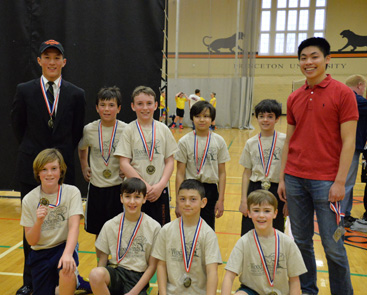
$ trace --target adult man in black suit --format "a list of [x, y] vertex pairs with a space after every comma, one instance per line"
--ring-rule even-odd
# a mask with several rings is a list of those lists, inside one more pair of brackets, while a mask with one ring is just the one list
[[[24, 196], [38, 185], [33, 175], [33, 161], [39, 152], [47, 148], [57, 148], [62, 154], [67, 165], [65, 183], [74, 184], [75, 173], [74, 168], [74, 151], [82, 135], [84, 123], [85, 107], [85, 97], [84, 90], [62, 79], [61, 72], [66, 63], [63, 46], [55, 40], [48, 40], [41, 44], [37, 60], [42, 69], [42, 77], [18, 85], [13, 103], [11, 114], [12, 126], [16, 137], [20, 145], [18, 152], [16, 175], [20, 182], [21, 201]], [[16, 295], [27, 295], [32, 293], [32, 280], [29, 267], [26, 263], [30, 248], [24, 236], [23, 241], [25, 260], [23, 279], [24, 285], [17, 291]]]

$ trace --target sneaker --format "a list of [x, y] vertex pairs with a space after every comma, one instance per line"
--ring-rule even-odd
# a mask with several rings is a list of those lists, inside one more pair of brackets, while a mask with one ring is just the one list
[[367, 223], [365, 224], [360, 223], [358, 219], [355, 223], [354, 222], [350, 228], [351, 230], [356, 231], [367, 233]]
[[183, 129], [183, 125], [179, 125], [179, 129]]
[[17, 290], [16, 295], [30, 295], [34, 292], [33, 291], [31, 286], [23, 285], [22, 287]]
[[171, 129], [173, 129], [177, 126], [176, 125], [174, 122], [171, 127]]
[[78, 274], [78, 279], [79, 285], [74, 294], [78, 294], [79, 295], [84, 294], [88, 294], [92, 293], [91, 287], [90, 286], [89, 279], [85, 279], [79, 275]]
[[356, 220], [356, 223], [360, 224], [365, 225], [367, 226], [367, 220], [363, 218], [361, 219]]

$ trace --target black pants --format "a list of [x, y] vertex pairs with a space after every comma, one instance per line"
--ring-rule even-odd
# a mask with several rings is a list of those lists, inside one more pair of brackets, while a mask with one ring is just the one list
[[161, 226], [171, 221], [170, 215], [169, 200], [169, 194], [168, 187], [167, 187], [165, 188], [164, 188], [161, 195], [155, 202], [151, 202], [147, 201], [146, 202], [142, 207], [142, 211], [149, 215], [151, 217], [155, 220], [160, 223]]
[[216, 184], [208, 183], [203, 183], [205, 190], [205, 196], [207, 199], [207, 203], [205, 207], [201, 209], [201, 213], [200, 215], [213, 230], [215, 231], [215, 211], [214, 213], [216, 203], [218, 200], [219, 196], [218, 189]]
[[[278, 230], [279, 230], [284, 233], [284, 217], [283, 212], [284, 202], [280, 200], [277, 191], [278, 187], [278, 183], [271, 183], [271, 187], [270, 187], [269, 191], [274, 194], [278, 201], [278, 212], [277, 216], [274, 220], [273, 223], [273, 227]], [[241, 236], [245, 234], [252, 229], [254, 229], [254, 226], [251, 218], [243, 216], [242, 217]], [[261, 182], [254, 182], [250, 181], [247, 195], [256, 190], [261, 189]]]

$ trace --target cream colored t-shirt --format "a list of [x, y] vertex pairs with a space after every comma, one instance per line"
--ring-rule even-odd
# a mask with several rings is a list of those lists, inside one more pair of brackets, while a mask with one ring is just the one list
[[[118, 144], [115, 151], [114, 156], [121, 156], [132, 159], [130, 164], [145, 181], [151, 185], [158, 183], [162, 177], [165, 165], [165, 160], [174, 154], [177, 150], [177, 144], [169, 128], [164, 124], [155, 120], [156, 130], [156, 139], [153, 158], [151, 162], [144, 148], [143, 143], [137, 128], [136, 121], [135, 119], [134, 121], [127, 125], [122, 133]], [[150, 150], [152, 141], [152, 128], [142, 128], [149, 150]], [[151, 175], [147, 173], [147, 167], [152, 164], [155, 168], [155, 172]]]
[[[71, 185], [63, 184], [60, 203], [56, 208], [48, 208], [48, 212], [41, 227], [41, 235], [37, 244], [30, 247], [34, 250], [49, 249], [57, 246], [63, 243], [67, 240], [68, 230], [68, 220], [71, 216], [78, 215], [83, 216], [83, 209], [80, 192], [78, 188]], [[33, 227], [37, 220], [36, 212], [41, 198], [47, 198], [51, 204], [56, 204], [57, 194], [46, 194], [41, 191], [41, 186], [38, 186], [25, 196], [22, 202], [22, 212], [20, 224], [25, 227]]]
[[[131, 247], [124, 258], [118, 265], [126, 269], [138, 272], [143, 272], [147, 269], [150, 256], [157, 236], [161, 228], [159, 223], [146, 214], [143, 213], [142, 221]], [[116, 252], [117, 248], [119, 229], [121, 219], [123, 212], [105, 223], [95, 243], [95, 246], [104, 253], [112, 256], [110, 263], [117, 264]], [[125, 218], [123, 228], [120, 252], [119, 254], [121, 258], [125, 252], [130, 239], [135, 228], [136, 222], [131, 222]]]
[[[158, 259], [166, 262], [167, 272], [167, 295], [177, 295], [188, 294], [192, 295], [199, 294], [206, 294], [206, 286], [207, 280], [206, 265], [214, 263], [222, 264], [222, 261], [217, 238], [215, 233], [207, 224], [203, 219], [202, 227], [199, 236], [191, 268], [188, 274], [192, 281], [189, 288], [183, 287], [183, 276], [187, 274], [185, 269], [182, 251], [179, 226], [180, 218], [179, 218], [163, 226], [159, 234], [153, 250], [152, 256]], [[186, 252], [190, 253], [193, 237], [197, 226], [187, 227], [184, 226]]]
[[[98, 127], [100, 120], [97, 120], [88, 124], [84, 127], [82, 140], [81, 138], [78, 148], [84, 150], [90, 147], [90, 156], [91, 178], [90, 182], [95, 186], [101, 188], [115, 186], [121, 184], [122, 180], [119, 175], [119, 159], [113, 156], [113, 154], [119, 141], [122, 131], [127, 124], [118, 120], [117, 128], [110, 155], [107, 168], [102, 157], [99, 145], [99, 140]], [[103, 147], [104, 157], [106, 160], [108, 157], [108, 153], [110, 145], [113, 127], [106, 127], [102, 126]], [[105, 178], [103, 175], [103, 171], [108, 168], [112, 173], [111, 178]]]
[[[185, 179], [195, 179], [200, 181], [203, 183], [213, 183], [217, 184], [219, 182], [218, 165], [230, 161], [230, 156], [225, 141], [221, 136], [213, 132], [211, 134], [211, 138], [208, 152], [206, 160], [199, 174], [197, 174], [196, 161], [194, 151], [195, 139], [194, 132], [190, 132], [179, 140], [178, 145], [179, 149], [174, 156], [176, 160], [186, 164]], [[206, 144], [207, 137], [197, 136], [198, 142], [198, 166], [200, 166]]]
[[[246, 143], [241, 156], [239, 163], [246, 168], [251, 169], [252, 173], [250, 179], [251, 181], [256, 182], [265, 179], [265, 173], [261, 162], [260, 155], [258, 147], [258, 135], [250, 138]], [[281, 166], [281, 156], [286, 134], [277, 132], [278, 135], [273, 157], [268, 177], [266, 178], [275, 183], [279, 183], [279, 177]], [[263, 150], [265, 161], [265, 167], [268, 162], [273, 136], [268, 137], [261, 137], [261, 142]]]
[[[284, 295], [289, 294], [289, 287], [288, 278], [301, 275], [307, 271], [300, 252], [297, 246], [292, 239], [278, 230], [280, 250], [279, 251], [279, 263], [276, 272], [274, 283], [274, 289], [271, 288], [267, 280], [265, 273], [255, 242], [253, 234], [253, 229], [239, 239], [231, 253], [225, 269], [233, 272], [239, 275], [239, 281], [243, 284], [261, 294], [268, 294], [273, 290], [280, 294]], [[275, 238], [274, 235], [268, 238], [259, 237], [260, 242], [269, 271], [272, 277], [274, 267], [275, 247]]]

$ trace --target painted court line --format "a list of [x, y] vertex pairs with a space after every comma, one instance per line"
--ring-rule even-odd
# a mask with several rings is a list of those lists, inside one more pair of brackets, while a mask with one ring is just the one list
[[4, 257], [8, 254], [15, 250], [16, 249], [21, 245], [23, 244], [23, 241], [21, 241], [15, 245], [7, 250], [3, 253], [0, 255], [0, 259]]

